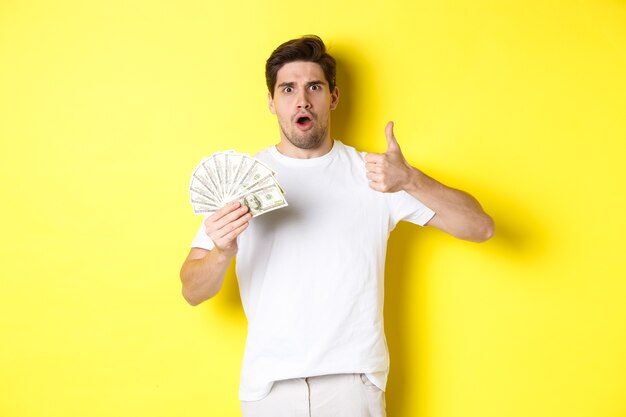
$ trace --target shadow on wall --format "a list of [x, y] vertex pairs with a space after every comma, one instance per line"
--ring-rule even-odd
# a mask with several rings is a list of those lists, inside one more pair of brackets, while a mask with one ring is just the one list
[[[418, 380], [417, 376], [412, 377], [406, 369], [411, 356], [424, 357], [427, 352], [410, 350], [407, 339], [414, 338], [417, 333], [416, 326], [412, 323], [425, 322], [422, 318], [411, 317], [409, 306], [416, 303], [423, 303], [424, 297], [417, 294], [407, 294], [404, 283], [408, 280], [424, 279], [423, 272], [427, 267], [428, 257], [424, 250], [429, 244], [428, 230], [406, 222], [400, 222], [392, 233], [388, 244], [385, 273], [385, 332], [390, 353], [390, 371], [386, 394], [387, 414], [392, 415], [404, 416], [409, 414], [407, 397], [411, 392], [415, 392], [415, 385]], [[418, 275], [407, 270], [407, 260], [417, 257], [421, 259]], [[426, 399], [414, 399], [410, 400], [422, 402]], [[423, 329], [418, 333], [425, 334], [427, 329]], [[424, 346], [423, 342], [419, 340], [418, 346]], [[426, 374], [418, 379], [428, 378]]]
[[337, 62], [337, 66], [336, 83], [339, 90], [339, 102], [336, 108], [332, 113], [331, 118], [331, 135], [333, 139], [337, 139], [351, 146], [356, 146], [349, 140], [354, 137], [350, 128], [351, 124], [349, 121], [353, 119], [353, 115], [354, 108], [350, 99], [354, 86], [350, 77], [351, 69], [351, 62], [341, 57], [335, 57]]
[[[409, 404], [419, 402], [428, 409], [427, 398], [407, 399], [413, 392], [428, 392], [417, 387], [418, 381], [433, 380], [426, 369], [420, 369], [421, 375], [409, 375], [407, 364], [414, 363], [417, 357], [428, 360], [429, 351], [414, 351], [410, 349], [409, 339], [415, 340], [417, 323], [428, 323], [433, 321], [423, 317], [410, 317], [410, 306], [418, 302], [425, 306], [419, 310], [426, 313], [430, 310], [426, 294], [410, 294], [403, 285], [410, 280], [423, 280], [422, 288], [427, 288], [429, 279], [427, 273], [430, 266], [429, 254], [449, 238], [436, 235], [443, 232], [432, 229], [423, 229], [402, 221], [393, 232], [389, 241], [386, 265], [385, 302], [385, 326], [392, 364], [386, 397], [388, 414], [399, 416], [411, 415], [415, 410], [409, 410]], [[512, 190], [489, 190], [489, 186], [468, 184], [467, 191], [478, 198], [496, 223], [496, 234], [489, 244], [489, 251], [498, 262], [505, 258], [513, 266], [537, 261], [540, 255], [546, 255], [549, 236], [539, 218], [523, 206], [523, 196], [516, 196]], [[332, 117], [332, 136], [358, 149], [363, 148], [363, 143], [353, 136], [354, 130], [350, 124], [358, 117], [359, 109], [353, 98], [358, 96], [356, 81], [350, 74], [358, 74], [367, 63], [356, 55], [354, 50], [350, 48], [350, 54], [341, 54], [341, 45], [333, 47], [332, 52], [338, 62], [337, 84], [340, 90], [340, 102]], [[234, 265], [227, 271], [221, 292], [211, 303], [213, 307], [206, 313], [212, 315], [218, 312], [222, 319], [231, 321], [236, 326], [247, 325], [239, 294]], [[417, 256], [422, 259], [418, 270], [409, 266], [408, 262]], [[430, 329], [418, 329], [426, 339], [434, 331]], [[417, 345], [422, 349], [429, 344], [425, 341], [418, 341]], [[370, 112], [377, 103], [368, 103]]]
[[[428, 374], [429, 368], [419, 369], [420, 375], [411, 375], [408, 369], [415, 369], [414, 363], [427, 362], [432, 353], [427, 351], [428, 341], [416, 339], [420, 334], [426, 340], [434, 333], [435, 329], [417, 327], [435, 321], [427, 317], [415, 317], [413, 306], [417, 303], [422, 306], [419, 311], [426, 315], [434, 309], [429, 304], [428, 293], [429, 279], [428, 270], [435, 266], [429, 256], [435, 251], [445, 250], [445, 244], [455, 243], [454, 239], [433, 228], [424, 228], [402, 221], [392, 233], [388, 245], [385, 276], [385, 330], [390, 353], [391, 367], [386, 396], [388, 415], [403, 416], [413, 415], [416, 411], [410, 408], [411, 404], [420, 403], [421, 411], [430, 408], [426, 402], [432, 395], [424, 394], [424, 398], [410, 398], [415, 392], [428, 393], [428, 387], [418, 387], [419, 382], [434, 380], [434, 376]], [[514, 267], [539, 261], [541, 257], [549, 252], [549, 232], [541, 225], [540, 220], [524, 210], [521, 203], [515, 204], [502, 195], [494, 196], [476, 186], [472, 191], [481, 196], [485, 207], [496, 221], [496, 234], [484, 249], [494, 261], [501, 262], [503, 258]], [[241, 302], [233, 263], [226, 274], [224, 283], [219, 295], [209, 302], [210, 307], [205, 314], [212, 316], [219, 314], [221, 320], [228, 320], [235, 326], [247, 326]], [[419, 293], [407, 291], [405, 283], [419, 279]], [[416, 257], [420, 260], [416, 271], [413, 261]], [[503, 275], [502, 279], [510, 279]]]
[[[433, 228], [422, 228], [402, 221], [392, 233], [388, 245], [385, 276], [385, 330], [389, 348], [391, 366], [386, 397], [388, 414], [400, 416], [414, 415], [417, 410], [409, 409], [409, 404], [421, 403], [421, 411], [430, 409], [427, 402], [433, 395], [425, 394], [423, 398], [411, 398], [412, 392], [429, 393], [429, 387], [419, 387], [419, 382], [436, 380], [434, 376], [428, 374], [428, 367], [419, 369], [420, 375], [409, 374], [408, 365], [427, 362], [432, 353], [427, 350], [428, 340], [418, 340], [419, 334], [426, 339], [432, 334], [437, 333], [435, 329], [417, 327], [437, 321], [426, 317], [416, 317], [412, 306], [419, 304], [422, 315], [434, 310], [429, 304], [428, 293], [429, 280], [428, 271], [433, 266], [429, 256], [436, 250], [445, 250], [441, 243], [455, 243], [455, 239]], [[490, 260], [501, 262], [504, 258], [514, 267], [536, 262], [548, 252], [549, 234], [539, 220], [524, 210], [521, 202], [512, 203], [513, 196], [495, 195], [477, 187], [469, 193], [481, 196], [482, 204], [496, 222], [496, 233], [485, 249]], [[419, 279], [419, 293], [407, 291], [405, 283]], [[420, 259], [417, 271], [411, 260]], [[419, 346], [417, 351], [410, 346]], [[435, 396], [441, 398], [442, 394]]]

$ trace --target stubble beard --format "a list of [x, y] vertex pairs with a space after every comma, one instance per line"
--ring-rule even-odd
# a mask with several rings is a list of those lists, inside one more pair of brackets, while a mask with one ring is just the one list
[[[315, 123], [311, 129], [307, 131], [299, 131], [297, 127], [291, 125], [291, 132], [283, 123], [279, 123], [281, 131], [286, 139], [296, 147], [300, 149], [316, 149], [322, 145], [327, 135], [328, 129], [328, 122], [321, 124]], [[315, 122], [318, 119], [314, 119]]]

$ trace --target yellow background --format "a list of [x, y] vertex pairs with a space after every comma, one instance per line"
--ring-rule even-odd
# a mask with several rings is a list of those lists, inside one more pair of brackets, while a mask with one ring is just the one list
[[219, 296], [193, 309], [180, 296], [179, 268], [202, 218], [192, 215], [187, 189], [189, 175], [202, 157], [224, 148], [253, 153], [278, 141], [277, 124], [267, 108], [263, 63], [282, 41], [308, 33], [320, 34], [337, 60], [340, 104], [333, 117], [333, 136], [366, 151], [385, 151], [384, 123], [394, 119], [396, 135], [409, 161], [446, 184], [472, 192], [496, 220], [496, 237], [482, 245], [459, 241], [436, 230], [403, 225], [391, 236], [387, 269], [386, 327], [392, 359], [387, 399], [389, 417], [626, 417], [626, 265], [623, 242], [626, 231], [626, 168], [626, 1], [320, 1], [316, 2], [96, 1], [4, 1], [0, 2], [0, 239], [0, 415], [10, 417], [239, 416], [237, 393], [246, 326], [232, 269]]

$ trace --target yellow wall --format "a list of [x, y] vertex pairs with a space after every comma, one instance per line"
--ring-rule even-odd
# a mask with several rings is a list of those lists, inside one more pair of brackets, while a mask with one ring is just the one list
[[626, 265], [623, 240], [626, 232], [626, 144], [626, 1], [459, 1], [295, 2], [111, 1], [39, 1], [7, 0], [0, 2], [0, 239], [0, 415], [10, 417], [239, 416], [237, 390], [246, 327], [232, 270], [219, 296], [194, 309], [181, 298], [178, 270], [201, 219], [192, 214], [187, 189], [189, 176], [201, 157], [226, 148], [253, 153], [278, 141], [276, 121], [266, 108], [264, 60], [280, 42], [311, 32], [321, 35], [339, 62], [340, 106], [334, 116], [334, 136], [367, 151], [385, 150], [384, 123], [395, 120], [395, 133], [409, 161], [445, 183], [472, 192], [497, 222], [497, 237], [481, 245], [458, 241], [438, 231], [403, 225], [391, 236], [385, 313], [392, 362], [387, 397], [389, 417], [617, 417], [626, 416]]

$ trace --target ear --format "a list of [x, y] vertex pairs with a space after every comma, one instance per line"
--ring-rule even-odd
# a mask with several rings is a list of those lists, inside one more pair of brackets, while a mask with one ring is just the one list
[[274, 102], [270, 92], [268, 92], [268, 103], [269, 109], [272, 114], [276, 114], [275, 108], [274, 106]]
[[339, 90], [337, 86], [335, 86], [333, 91], [331, 94], [331, 96], [330, 109], [333, 110], [336, 108], [339, 100]]

